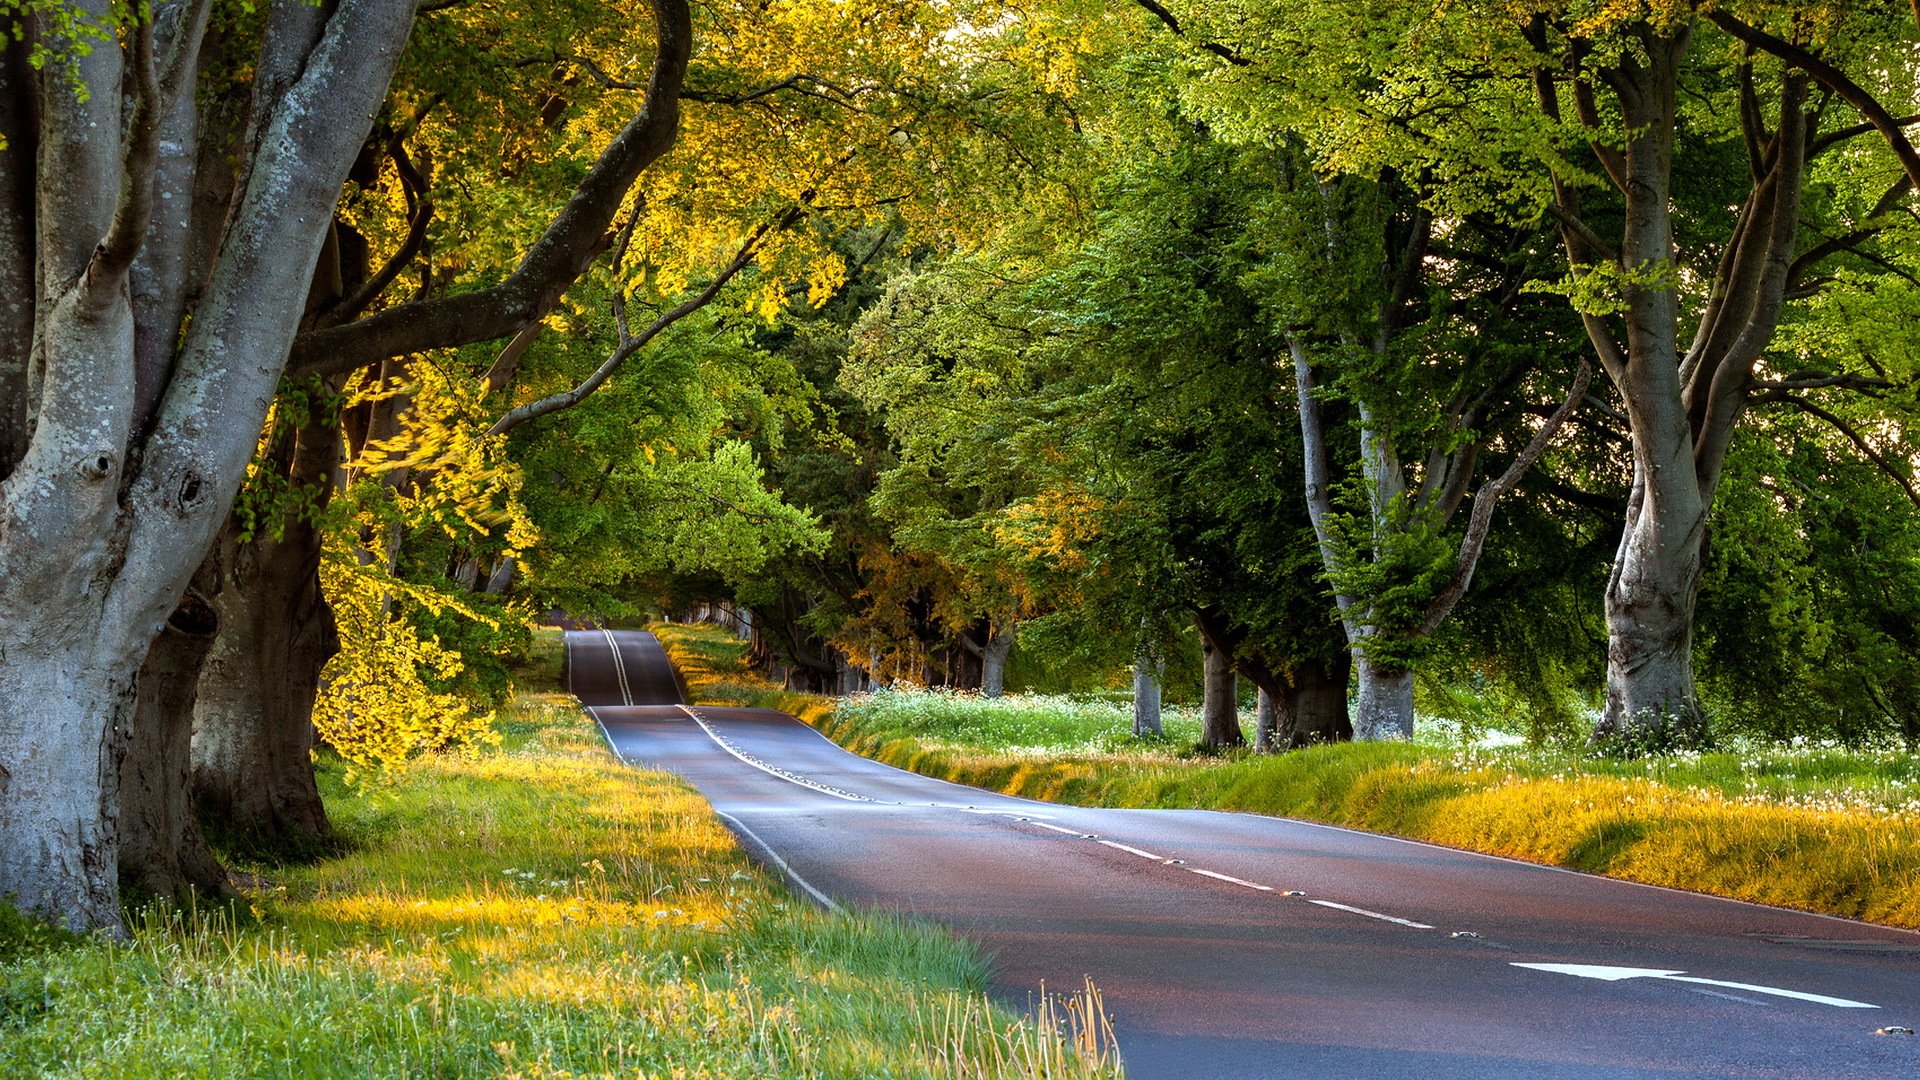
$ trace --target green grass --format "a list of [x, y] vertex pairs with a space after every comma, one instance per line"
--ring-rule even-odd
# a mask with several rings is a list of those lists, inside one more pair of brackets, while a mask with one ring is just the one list
[[324, 791], [351, 853], [302, 867], [252, 867], [250, 896], [232, 907], [144, 912], [129, 943], [82, 941], [0, 918], [0, 1076], [101, 1077], [890, 1077], [1117, 1076], [1110, 1043], [1072, 1021], [1098, 1009], [1048, 1007], [1038, 1022], [1016, 1018], [982, 996], [984, 965], [968, 945], [935, 928], [888, 918], [826, 914], [798, 900], [749, 862], [696, 793], [671, 776], [618, 766], [569, 698], [548, 693], [517, 698], [499, 751], [436, 758], [377, 788], [347, 788], [337, 767], [323, 769]]
[[1084, 805], [1238, 810], [1305, 818], [1675, 887], [1920, 928], [1920, 760], [1902, 751], [1859, 752], [1827, 747], [1759, 748], [1635, 760], [1593, 759], [1569, 752], [1434, 743], [1333, 745], [1276, 755], [1199, 756], [1185, 752], [1197, 734], [1190, 718], [1170, 713], [1167, 740], [1134, 741], [1125, 705], [1053, 697], [1013, 696], [997, 701], [944, 692], [879, 693], [841, 700], [776, 691], [741, 667], [741, 654], [713, 630], [675, 626], [660, 630], [697, 696], [787, 709], [860, 754], [933, 776], [1014, 794]]

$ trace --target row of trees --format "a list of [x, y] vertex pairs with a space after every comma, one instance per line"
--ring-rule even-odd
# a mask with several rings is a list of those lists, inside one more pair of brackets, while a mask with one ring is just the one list
[[[868, 221], [911, 219], [901, 193], [935, 172], [960, 185], [1044, 140], [1026, 132], [1050, 97], [1021, 64], [1001, 72], [984, 64], [1008, 52], [967, 5], [729, 5], [643, 0], [630, 4], [428, 4], [406, 0], [132, 5], [61, 1], [0, 7], [10, 35], [0, 70], [0, 266], [10, 275], [0, 343], [0, 898], [75, 928], [119, 929], [121, 884], [168, 896], [225, 887], [198, 823], [257, 844], [324, 841], [329, 832], [312, 777], [313, 732], [364, 762], [390, 761], [481, 730], [516, 575], [547, 600], [590, 597], [675, 568], [746, 572], [773, 553], [822, 543], [812, 519], [768, 494], [749, 448], [726, 439], [724, 415], [753, 417], [761, 433], [803, 406], [740, 340], [743, 315], [832, 296], [846, 272], [833, 238]], [[945, 213], [937, 196], [916, 204], [935, 227]]]
[[478, 731], [516, 606], [608, 607], [658, 593], [739, 600], [753, 613], [758, 651], [821, 689], [869, 679], [1003, 683], [1013, 648], [1094, 671], [1131, 663], [1144, 689], [1197, 633], [1213, 744], [1237, 742], [1233, 679], [1259, 685], [1274, 744], [1407, 733], [1417, 670], [1442, 687], [1474, 680], [1556, 718], [1605, 681], [1601, 734], [1692, 739], [1704, 729], [1695, 655], [1719, 699], [1767, 722], [1831, 700], [1842, 734], [1913, 723], [1915, 554], [1907, 432], [1913, 288], [1910, 22], [1891, 8], [1777, 2], [1398, 6], [1259, 0], [740, 4], [299, 3], [8, 4], [0, 109], [0, 469], [0, 897], [74, 927], [117, 928], [123, 880], [164, 895], [222, 886], [198, 821], [269, 844], [327, 837], [309, 756], [314, 732], [374, 763]]
[[[793, 561], [745, 591], [768, 654], [825, 687], [848, 662], [887, 679], [996, 686], [964, 660], [1020, 633], [1028, 654], [1139, 658], [1149, 671], [1192, 622], [1219, 677], [1232, 667], [1258, 684], [1287, 741], [1346, 736], [1349, 717], [1361, 738], [1410, 733], [1416, 671], [1433, 668], [1436, 707], [1463, 681], [1526, 707], [1546, 726], [1572, 727], [1588, 694], [1605, 687], [1590, 738], [1636, 747], [1709, 738], [1698, 660], [1722, 722], [1775, 733], [1916, 734], [1912, 600], [1913, 194], [1911, 12], [1896, 5], [1548, 5], [1521, 15], [1505, 7], [1201, 2], [1087, 7], [1076, 49], [1075, 142], [1083, 201], [1046, 204], [961, 251], [909, 243], [808, 347], [821, 385], [843, 394], [837, 423], [850, 442], [832, 488], [817, 487], [818, 460], [772, 461], [788, 495], [834, 522], [837, 558]], [[1240, 740], [1225, 704], [1209, 710], [1209, 743]]]

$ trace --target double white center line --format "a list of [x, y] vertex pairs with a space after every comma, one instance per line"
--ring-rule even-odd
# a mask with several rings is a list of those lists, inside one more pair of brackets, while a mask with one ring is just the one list
[[603, 628], [602, 632], [605, 636], [610, 649], [623, 704], [631, 707], [634, 703], [620, 646], [612, 630]]

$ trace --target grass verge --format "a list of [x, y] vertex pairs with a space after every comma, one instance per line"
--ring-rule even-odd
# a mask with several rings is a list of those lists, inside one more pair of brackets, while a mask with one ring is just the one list
[[797, 900], [748, 861], [702, 799], [674, 777], [618, 766], [568, 696], [522, 695], [505, 721], [505, 747], [479, 755], [433, 758], [377, 789], [346, 788], [334, 767], [321, 777], [336, 823], [352, 842], [350, 854], [301, 867], [259, 867], [255, 895], [229, 908], [146, 912], [128, 943], [81, 940], [0, 918], [0, 1077], [670, 1077], [677, 1078], [1119, 1076], [1108, 1044], [1092, 1048], [1073, 1021], [1090, 1010], [1044, 1009], [1038, 1023], [1017, 1019], [982, 996], [983, 965], [968, 946], [937, 930], [897, 920], [823, 913]]
[[784, 708], [859, 754], [929, 775], [1016, 795], [1084, 805], [1239, 810], [1309, 819], [1667, 886], [1920, 929], [1920, 761], [1905, 753], [1850, 753], [1826, 749], [1755, 751], [1617, 761], [1517, 748], [1495, 750], [1416, 744], [1347, 744], [1266, 756], [1193, 757], [1179, 749], [1192, 741], [1183, 717], [1170, 718], [1168, 740], [1144, 743], [1127, 736], [1125, 708], [1046, 698], [987, 700], [943, 693], [884, 693], [843, 700], [781, 691], [745, 669], [743, 645], [713, 627], [656, 627], [699, 701]]

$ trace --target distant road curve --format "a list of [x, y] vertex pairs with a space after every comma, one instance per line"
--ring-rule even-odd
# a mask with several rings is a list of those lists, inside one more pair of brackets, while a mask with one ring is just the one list
[[994, 958], [995, 990], [1017, 1003], [1040, 986], [1071, 990], [1089, 975], [1102, 990], [1134, 1080], [1291, 1077], [1536, 1078], [1920, 1078], [1920, 1037], [1876, 1033], [1920, 1026], [1920, 934], [1646, 886], [1299, 821], [1225, 812], [1085, 809], [1018, 799], [908, 773], [847, 753], [803, 723], [773, 710], [685, 706], [665, 652], [650, 633], [577, 629], [567, 634], [570, 683], [623, 761], [675, 771], [697, 786], [756, 856], [821, 904], [900, 912], [942, 922], [981, 942]]

